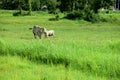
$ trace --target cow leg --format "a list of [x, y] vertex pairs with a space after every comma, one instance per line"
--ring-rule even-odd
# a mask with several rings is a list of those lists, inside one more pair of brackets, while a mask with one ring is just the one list
[[34, 34], [34, 38], [36, 39], [36, 34]]
[[41, 40], [41, 33], [38, 34], [38, 35]]

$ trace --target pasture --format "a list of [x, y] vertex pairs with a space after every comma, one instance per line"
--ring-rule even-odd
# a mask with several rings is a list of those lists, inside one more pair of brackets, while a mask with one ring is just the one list
[[[120, 78], [120, 13], [118, 12], [111, 12], [110, 14], [100, 13], [100, 17], [101, 16], [107, 19], [109, 21], [104, 22], [94, 23], [87, 22], [83, 20], [74, 20], [61, 19], [58, 21], [49, 21], [50, 18], [54, 18], [54, 14], [49, 14], [45, 12], [33, 12], [31, 16], [17, 16], [19, 17], [12, 16], [12, 13], [16, 11], [10, 11], [0, 10], [0, 80], [119, 80]], [[46, 39], [43, 35], [41, 41], [39, 38], [35, 39], [31, 30], [28, 29], [31, 28], [35, 25], [39, 25], [48, 29], [52, 29], [55, 30], [55, 38], [50, 37]], [[61, 18], [65, 15], [64, 14], [60, 14], [60, 18]]]

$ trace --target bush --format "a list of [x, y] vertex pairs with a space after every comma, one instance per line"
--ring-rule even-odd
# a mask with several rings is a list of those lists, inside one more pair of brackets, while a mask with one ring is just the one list
[[87, 11], [85, 14], [84, 20], [92, 22], [96, 22], [100, 21], [100, 18], [98, 14], [96, 14], [92, 11]]
[[49, 21], [56, 21], [60, 20], [60, 19], [59, 15], [56, 15], [55, 18], [50, 18]]
[[77, 19], [83, 19], [84, 14], [83, 11], [73, 11], [75, 12], [71, 12], [66, 15], [65, 18], [74, 20]]
[[93, 11], [89, 10], [85, 10], [79, 11], [81, 10], [77, 11], [76, 11], [68, 13], [66, 17], [65, 15], [65, 18], [74, 20], [77, 19], [82, 19], [87, 21], [94, 22], [100, 21], [100, 19], [99, 15], [94, 13]]
[[30, 13], [26, 11], [22, 11], [22, 13], [18, 11], [19, 12], [15, 12], [14, 11], [13, 16], [27, 16], [32, 14], [28, 14]]
[[14, 11], [13, 16], [20, 16], [22, 14], [19, 12], [15, 12]]

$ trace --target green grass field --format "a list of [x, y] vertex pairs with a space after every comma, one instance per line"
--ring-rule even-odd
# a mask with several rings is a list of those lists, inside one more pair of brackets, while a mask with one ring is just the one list
[[[49, 21], [50, 18], [54, 18], [54, 15], [50, 14], [48, 14], [45, 12], [32, 12], [32, 16], [20, 16], [16, 17], [11, 15], [16, 11], [10, 11], [0, 10], [0, 80], [119, 80], [120, 78], [120, 13], [118, 12], [111, 12], [110, 14], [100, 13], [100, 17], [101, 16], [109, 21], [105, 22], [93, 23], [87, 22], [83, 20], [74, 20], [61, 19], [58, 21]], [[32, 31], [28, 29], [34, 26], [35, 25], [39, 25], [48, 29], [52, 29], [55, 30], [55, 38], [50, 37], [46, 39], [43, 35], [41, 40], [38, 38], [36, 39], [35, 40]], [[64, 14], [60, 14], [60, 18], [61, 18], [65, 15]]]

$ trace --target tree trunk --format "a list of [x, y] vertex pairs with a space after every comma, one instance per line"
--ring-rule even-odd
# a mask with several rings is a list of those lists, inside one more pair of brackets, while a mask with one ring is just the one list
[[19, 5], [20, 15], [22, 15], [22, 4], [21, 0], [19, 0]]
[[29, 10], [28, 14], [31, 15], [32, 6], [31, 5], [31, 0], [28, 0]]

